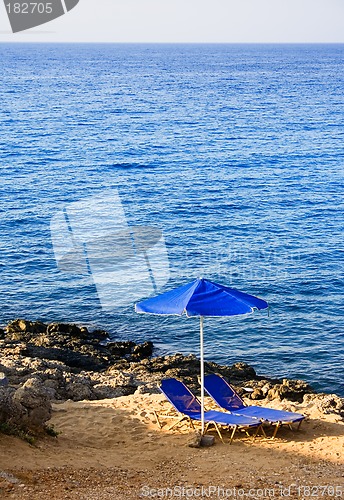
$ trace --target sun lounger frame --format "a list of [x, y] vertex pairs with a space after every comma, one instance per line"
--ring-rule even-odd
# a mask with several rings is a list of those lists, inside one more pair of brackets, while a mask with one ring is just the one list
[[[274, 431], [271, 437], [271, 440], [275, 438], [279, 429], [283, 426], [288, 426], [290, 430], [294, 430], [292, 426], [293, 423], [298, 423], [297, 430], [299, 430], [303, 421], [305, 418], [305, 416], [300, 414], [295, 414], [295, 420], [278, 420], [261, 417], [261, 418], [251, 415], [246, 415], [245, 410], [247, 408], [261, 408], [263, 413], [265, 409], [266, 410], [272, 410], [276, 412], [276, 416], [280, 411], [282, 414], [282, 410], [276, 410], [268, 408], [255, 406], [247, 406], [239, 395], [231, 385], [225, 378], [218, 374], [213, 373], [205, 376], [205, 390], [214, 401], [219, 406], [230, 413], [245, 416], [249, 416], [252, 418], [256, 418], [260, 420], [262, 424], [267, 424], [275, 427]], [[227, 386], [229, 391], [233, 394], [231, 398], [233, 400], [239, 401], [242, 406], [236, 409], [231, 407], [230, 405], [226, 406], [220, 403], [213, 393], [209, 392], [206, 386], [208, 381], [211, 376], [216, 377], [223, 383]], [[241, 413], [240, 409], [243, 409], [243, 412]], [[291, 414], [294, 412], [286, 412]]]
[[[254, 439], [257, 437], [259, 430], [266, 438], [266, 435], [262, 426], [261, 422], [255, 423], [253, 419], [251, 425], [229, 424], [223, 424], [210, 419], [211, 420], [206, 420], [205, 433], [212, 425], [214, 428], [223, 444], [224, 440], [220, 428], [231, 429], [231, 433], [229, 441], [231, 445], [236, 431], [244, 431], [246, 435]], [[178, 410], [173, 401], [162, 388], [162, 383], [158, 387], [172, 406], [175, 413], [153, 411], [159, 428], [163, 428], [160, 419], [162, 417], [176, 419], [176, 421], [166, 429], [169, 431], [176, 427], [183, 422], [186, 421], [192, 429], [196, 430], [195, 423], [201, 424], [200, 418], [194, 418]], [[181, 384], [186, 392], [193, 398], [193, 401], [200, 405], [200, 403], [197, 398], [187, 387], [184, 383], [176, 379], [165, 379], [167, 380], [173, 380]], [[251, 427], [256, 429], [255, 433], [251, 436], [248, 431]], [[221, 413], [220, 411], [215, 413]]]

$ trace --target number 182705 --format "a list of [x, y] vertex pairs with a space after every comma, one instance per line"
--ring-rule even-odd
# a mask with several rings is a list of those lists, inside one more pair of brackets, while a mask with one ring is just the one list
[[35, 13], [44, 14], [50, 14], [53, 10], [52, 3], [47, 3], [39, 2], [41, 3], [31, 2], [29, 3], [25, 2], [23, 3], [18, 2], [14, 3], [10, 3], [6, 4], [6, 8], [9, 14], [31, 14]]

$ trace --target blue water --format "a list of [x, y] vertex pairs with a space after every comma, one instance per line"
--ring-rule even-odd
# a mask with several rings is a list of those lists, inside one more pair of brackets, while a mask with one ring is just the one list
[[201, 275], [266, 299], [270, 304], [270, 317], [264, 311], [246, 318], [205, 319], [205, 358], [224, 363], [247, 361], [262, 375], [306, 378], [315, 388], [344, 395], [343, 275], [344, 45], [72, 45], [0, 44], [0, 109], [1, 221], [0, 260], [1, 324], [17, 317], [47, 321], [72, 321], [109, 330], [114, 338], [150, 339], [157, 345], [157, 353], [198, 352], [198, 323], [196, 319], [138, 316], [130, 306], [120, 314], [103, 311], [91, 276], [70, 275], [57, 268], [50, 233], [50, 219], [67, 204], [117, 188], [130, 224], [154, 226], [162, 229], [168, 250], [171, 278], [164, 290], [187, 282]]

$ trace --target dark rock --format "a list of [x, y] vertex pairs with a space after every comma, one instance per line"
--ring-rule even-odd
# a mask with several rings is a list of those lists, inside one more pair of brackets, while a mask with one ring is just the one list
[[152, 356], [153, 350], [153, 344], [151, 341], [147, 341], [142, 344], [135, 345], [132, 351], [132, 360], [148, 358]]
[[269, 390], [274, 387], [275, 383], [281, 383], [281, 381], [279, 380], [275, 382], [269, 381], [261, 377], [253, 380], [246, 380], [242, 382], [237, 382], [234, 386], [239, 395], [243, 397], [243, 396], [250, 399], [262, 399], [266, 398]]
[[11, 421], [22, 427], [30, 429], [41, 429], [44, 425], [51, 417], [51, 413], [52, 409], [48, 394], [39, 378], [29, 378], [24, 384], [24, 385], [16, 390], [13, 395], [13, 402], [17, 407], [17, 414], [12, 415]]
[[344, 416], [344, 399], [334, 394], [326, 394], [322, 393], [320, 394], [306, 394], [303, 399], [303, 403], [316, 407], [320, 411], [325, 414], [338, 414], [343, 420]]
[[271, 400], [276, 398], [281, 400], [286, 399], [291, 401], [302, 402], [305, 394], [314, 392], [310, 385], [304, 381], [298, 380], [290, 380], [284, 379], [282, 383], [274, 385], [268, 392], [267, 397]]
[[257, 376], [255, 370], [251, 366], [246, 363], [240, 362], [233, 364], [230, 369], [231, 373], [231, 376], [230, 374], [231, 379], [240, 380], [244, 380], [255, 379]]
[[48, 348], [36, 346], [28, 343], [23, 354], [30, 357], [39, 358], [49, 360], [57, 360], [69, 367], [81, 370], [98, 371], [106, 368], [107, 364], [96, 358], [67, 348], [56, 348], [58, 347]]
[[159, 372], [166, 373], [168, 370], [169, 372], [168, 376], [172, 376], [172, 370], [176, 371], [180, 374], [197, 375], [200, 371], [200, 363], [198, 359], [192, 354], [185, 356], [178, 353], [170, 356], [164, 356], [156, 357], [145, 363], [149, 371], [153, 373], [155, 372]]
[[161, 394], [161, 392], [159, 388], [158, 383], [154, 382], [143, 383], [137, 381], [135, 382], [139, 384], [135, 390], [135, 394]]
[[0, 387], [7, 387], [9, 382], [7, 377], [6, 377], [5, 373], [1, 372], [0, 373]]
[[58, 334], [67, 334], [71, 337], [74, 337], [83, 339], [88, 338], [88, 331], [86, 327], [80, 327], [75, 324], [52, 323], [47, 326], [47, 335]]
[[18, 331], [18, 332], [41, 333], [45, 331], [46, 331], [47, 325], [41, 322], [36, 321], [36, 322], [29, 321], [22, 319], [16, 319], [8, 324], [7, 328], [7, 332], [14, 332]]
[[106, 346], [107, 348], [110, 352], [115, 358], [121, 358], [128, 355], [132, 354], [133, 349], [136, 345], [134, 342], [130, 341], [124, 341], [122, 342], [109, 342]]
[[132, 374], [117, 370], [113, 367], [107, 371], [107, 376], [105, 377], [102, 375], [95, 375], [92, 379], [93, 386], [92, 389], [96, 399], [110, 398], [132, 394], [136, 391], [137, 387]]
[[92, 331], [89, 335], [93, 340], [96, 343], [103, 341], [105, 341], [109, 339], [109, 333], [104, 330], [99, 329]]
[[[52, 323], [47, 326], [39, 322], [31, 322], [19, 319], [9, 324], [4, 338], [0, 340], [0, 370], [12, 385], [21, 386], [33, 377], [38, 377], [48, 398], [62, 400], [70, 398], [74, 400], [108, 398], [135, 393], [159, 393], [158, 386], [163, 378], [174, 377], [183, 381], [196, 395], [200, 394], [199, 378], [200, 374], [200, 362], [197, 356], [177, 354], [169, 356], [159, 356], [152, 358], [153, 344], [148, 341], [138, 345], [132, 341], [123, 341], [104, 343], [108, 334], [102, 330], [88, 332], [87, 328], [65, 323]], [[251, 399], [276, 398], [301, 401], [305, 393], [312, 392], [310, 386], [301, 381], [275, 380], [257, 376], [255, 370], [245, 363], [236, 363], [231, 366], [225, 366], [212, 362], [205, 362], [205, 373], [217, 373], [227, 378], [240, 394]], [[245, 392], [245, 387], [249, 388], [250, 392]]]
[[264, 395], [261, 389], [259, 388], [257, 388], [253, 390], [250, 396], [251, 399], [253, 400], [257, 400], [264, 399]]
[[114, 387], [108, 384], [101, 384], [93, 386], [93, 393], [96, 399], [109, 399], [118, 397], [123, 396], [127, 396], [136, 392], [136, 386], [122, 386]]
[[[164, 378], [175, 378], [180, 379], [189, 386], [192, 391], [199, 395], [200, 389], [199, 381], [200, 373], [200, 361], [195, 355], [191, 354], [186, 356], [178, 353], [170, 356], [161, 356], [143, 360], [138, 364], [131, 363], [131, 370], [135, 375], [138, 381], [151, 379], [152, 374], [160, 374], [156, 379], [157, 382]], [[245, 363], [238, 363], [230, 367], [219, 365], [213, 362], [205, 362], [205, 373], [217, 373], [227, 378], [244, 381], [251, 376], [256, 376], [254, 369]], [[157, 390], [154, 387], [154, 392]]]
[[115, 359], [120, 359], [124, 357], [129, 360], [135, 361], [139, 361], [143, 359], [151, 356], [153, 351], [153, 343], [149, 341], [145, 342], [142, 344], [137, 344], [132, 341], [121, 341], [119, 342], [110, 342], [106, 344], [106, 347]]
[[265, 379], [262, 379], [259, 383], [259, 387], [262, 393], [264, 398], [266, 398], [269, 391], [273, 386], [273, 382]]
[[206, 435], [206, 434], [202, 436], [200, 445], [202, 446], [200, 447], [209, 447], [213, 445], [214, 445], [215, 441], [215, 437], [211, 435]]
[[6, 338], [14, 340], [22, 340], [26, 341], [31, 339], [31, 337], [37, 334], [45, 332], [47, 327], [44, 323], [28, 321], [23, 319], [16, 319], [8, 324], [6, 331]]
[[[3, 480], [5, 481], [10, 485], [20, 484], [22, 481], [16, 477], [12, 474], [8, 473], [4, 471], [0, 471], [0, 480], [3, 481]], [[1, 486], [1, 490], [3, 487], [3, 483]]]
[[200, 448], [201, 446], [202, 435], [201, 434], [199, 431], [196, 431], [192, 436], [188, 442], [187, 445], [192, 448]]
[[86, 381], [85, 379], [81, 381], [72, 381], [66, 384], [65, 389], [65, 395], [66, 399], [70, 399], [74, 401], [89, 400], [96, 399], [93, 394], [92, 388], [90, 379]]
[[0, 425], [6, 422], [10, 422], [13, 418], [15, 420], [20, 419], [21, 415], [20, 412], [20, 408], [13, 401], [13, 395], [16, 389], [0, 387]]
[[229, 380], [231, 384], [241, 383], [253, 379], [258, 379], [255, 370], [251, 366], [246, 363], [240, 362], [236, 363], [231, 366], [225, 366], [212, 362], [207, 362], [205, 365], [206, 370], [210, 373], [217, 373]]

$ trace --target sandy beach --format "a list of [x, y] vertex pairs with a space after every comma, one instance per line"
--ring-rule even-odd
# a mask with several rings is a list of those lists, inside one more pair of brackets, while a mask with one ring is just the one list
[[222, 444], [217, 437], [214, 446], [207, 448], [192, 448], [188, 446], [193, 434], [186, 426], [172, 431], [158, 428], [154, 419], [153, 410], [169, 409], [169, 403], [160, 395], [147, 395], [143, 394], [96, 401], [63, 402], [53, 405], [53, 414], [50, 422], [60, 434], [57, 438], [50, 437], [40, 440], [33, 446], [14, 437], [0, 435], [0, 486], [1, 498], [29, 499], [104, 499], [196, 497], [213, 498], [339, 498], [344, 495], [344, 424], [337, 414], [319, 414], [314, 405], [272, 402], [274, 407], [303, 412], [307, 417], [300, 430], [281, 429], [274, 441], [260, 437], [255, 440], [239, 433], [232, 444]]

